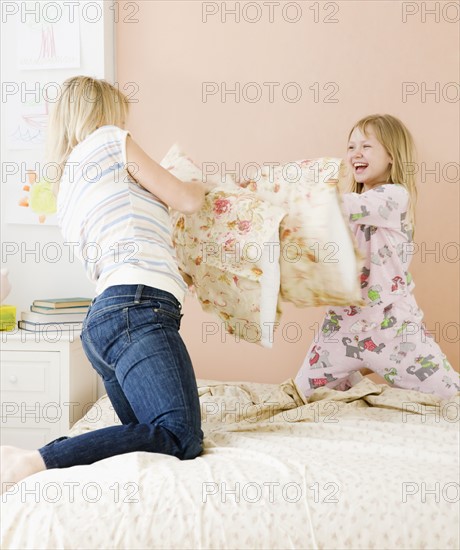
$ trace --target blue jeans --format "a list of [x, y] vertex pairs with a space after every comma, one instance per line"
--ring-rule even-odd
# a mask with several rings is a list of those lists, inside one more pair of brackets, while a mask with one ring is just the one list
[[73, 437], [61, 437], [38, 449], [47, 468], [61, 468], [92, 463], [116, 455], [138, 451], [161, 453], [184, 459], [193, 459], [201, 453], [203, 436], [197, 387], [191, 360], [179, 333], [181, 314], [181, 306], [174, 296], [168, 292], [142, 285], [117, 285], [107, 289], [93, 301], [83, 325], [81, 337], [83, 348], [94, 368], [102, 378], [109, 398], [123, 425], [108, 427]]

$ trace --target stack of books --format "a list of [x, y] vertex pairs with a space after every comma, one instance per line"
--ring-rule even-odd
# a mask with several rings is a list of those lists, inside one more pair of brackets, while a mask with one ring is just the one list
[[20, 329], [34, 332], [51, 331], [74, 331], [81, 330], [83, 321], [87, 313], [88, 308], [92, 302], [92, 298], [75, 297], [77, 298], [40, 299], [34, 300], [29, 312], [22, 312], [18, 325]]

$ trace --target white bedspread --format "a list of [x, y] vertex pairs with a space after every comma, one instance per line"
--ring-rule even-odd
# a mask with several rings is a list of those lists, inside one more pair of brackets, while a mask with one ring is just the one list
[[[292, 381], [277, 385], [199, 381], [205, 436], [205, 452], [196, 460], [184, 461], [160, 454], [136, 453], [113, 457], [88, 466], [46, 471], [29, 478], [2, 498], [2, 548], [85, 549], [380, 549], [458, 549], [459, 545], [459, 427], [460, 394], [446, 402], [417, 392], [392, 389], [365, 379], [347, 392], [317, 389], [306, 405]], [[73, 435], [117, 422], [106, 396], [72, 430]]]

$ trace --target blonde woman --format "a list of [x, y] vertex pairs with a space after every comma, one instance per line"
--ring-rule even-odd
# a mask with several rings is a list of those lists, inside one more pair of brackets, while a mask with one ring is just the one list
[[352, 231], [365, 258], [361, 276], [362, 297], [366, 306], [331, 307], [326, 314], [319, 339], [312, 344], [295, 381], [307, 397], [317, 388], [326, 385], [333, 388], [346, 389], [350, 375], [360, 370], [377, 372], [392, 386], [436, 394], [445, 398], [460, 390], [459, 375], [452, 368], [438, 345], [426, 332], [422, 323], [423, 315], [413, 295], [414, 283], [408, 270], [411, 257], [411, 244], [415, 224], [414, 213], [416, 198], [415, 178], [413, 174], [414, 148], [412, 136], [402, 122], [391, 115], [373, 115], [356, 122], [349, 135], [347, 161], [351, 182], [351, 192], [343, 194], [343, 203]]
[[106, 81], [80, 76], [66, 81], [51, 118], [49, 129], [49, 157], [60, 166], [58, 202], [58, 217], [65, 241], [78, 243], [78, 254], [90, 279], [96, 283], [96, 294], [84, 323], [81, 338], [86, 355], [103, 380], [109, 398], [122, 424], [70, 438], [62, 437], [33, 452], [11, 447], [2, 447], [2, 482], [16, 482], [40, 470], [93, 463], [111, 456], [136, 451], [144, 451], [172, 455], [182, 459], [193, 459], [202, 452], [202, 433], [198, 394], [192, 363], [178, 331], [186, 286], [179, 272], [172, 244], [168, 206], [188, 214], [201, 208], [206, 190], [201, 182], [181, 182], [151, 159], [123, 128], [128, 112], [127, 98]]

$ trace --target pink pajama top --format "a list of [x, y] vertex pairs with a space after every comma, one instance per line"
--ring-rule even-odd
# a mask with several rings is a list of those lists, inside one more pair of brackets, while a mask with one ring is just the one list
[[362, 193], [347, 193], [342, 196], [344, 208], [357, 243], [365, 258], [365, 262], [361, 274], [362, 296], [366, 303], [365, 307], [354, 306], [329, 308], [327, 316], [332, 322], [337, 324], [334, 330], [354, 333], [381, 330], [392, 328], [397, 333], [405, 327], [407, 322], [421, 323], [423, 314], [417, 305], [412, 292], [415, 286], [408, 269], [411, 260], [412, 226], [407, 220], [409, 201], [409, 194], [401, 184], [385, 184]]

